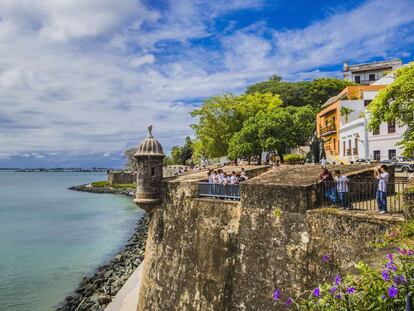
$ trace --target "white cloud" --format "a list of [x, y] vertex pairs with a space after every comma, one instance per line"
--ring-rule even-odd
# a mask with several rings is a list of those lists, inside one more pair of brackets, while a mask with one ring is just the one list
[[[98, 154], [108, 158], [120, 153], [126, 146], [138, 144], [145, 135], [147, 125], [154, 124], [154, 133], [167, 150], [174, 144], [182, 143], [183, 138], [192, 132], [188, 126], [192, 121], [189, 115], [194, 101], [223, 92], [238, 92], [250, 83], [266, 78], [276, 72], [287, 78], [301, 79], [338, 73], [318, 70], [319, 67], [334, 65], [346, 58], [365, 60], [375, 56], [386, 57], [409, 51], [399, 48], [413, 44], [414, 9], [410, 1], [371, 1], [350, 12], [341, 12], [322, 21], [318, 21], [303, 29], [285, 31], [272, 29], [261, 23], [241, 29], [218, 33], [215, 29], [214, 20], [235, 10], [259, 8], [263, 1], [251, 0], [225, 2], [178, 0], [171, 3], [167, 10], [149, 9], [138, 0], [92, 0], [86, 1], [30, 0], [0, 0], [0, 132], [0, 146], [8, 146], [0, 154], [0, 158], [12, 155], [32, 157], [59, 154], [59, 159], [69, 156]], [[206, 38], [214, 42], [213, 47], [196, 44], [188, 39]]]
[[155, 58], [153, 54], [145, 54], [147, 55], [137, 56], [130, 59], [129, 65], [134, 68], [137, 68], [142, 66], [143, 65], [148, 64], [152, 64], [155, 62]]

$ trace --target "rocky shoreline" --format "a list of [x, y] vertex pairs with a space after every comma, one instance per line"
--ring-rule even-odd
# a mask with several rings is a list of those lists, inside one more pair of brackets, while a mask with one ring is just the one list
[[134, 198], [135, 193], [133, 189], [122, 188], [102, 187], [94, 187], [89, 184], [83, 184], [85, 185], [81, 185], [70, 187], [69, 190], [80, 191], [84, 192], [99, 193], [118, 194], [122, 194], [132, 198], [133, 196]]
[[[100, 311], [104, 310], [131, 275], [137, 268], [144, 258], [149, 219], [149, 215], [145, 214], [139, 220], [132, 236], [128, 241], [123, 249], [107, 264], [100, 266], [92, 276], [85, 276], [80, 283], [78, 287], [72, 295], [66, 297], [64, 301], [55, 310], [60, 311]], [[108, 189], [105, 187], [87, 187], [87, 185], [82, 185], [69, 188], [72, 190], [99, 193], [114, 193], [123, 194], [131, 197], [128, 190], [122, 189]]]

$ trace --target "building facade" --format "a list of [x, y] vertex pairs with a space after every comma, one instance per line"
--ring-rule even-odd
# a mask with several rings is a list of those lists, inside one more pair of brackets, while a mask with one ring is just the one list
[[401, 67], [403, 62], [399, 59], [393, 59], [391, 60], [374, 62], [370, 63], [359, 64], [349, 65], [349, 62], [344, 62], [343, 71], [344, 80], [352, 81], [359, 84], [364, 85], [369, 85], [374, 83], [383, 77], [388, 73]]
[[[326, 152], [332, 162], [335, 157], [338, 161], [350, 163], [362, 159], [381, 161], [390, 159], [396, 156], [400, 156], [403, 151], [398, 144], [402, 141], [402, 136], [406, 129], [406, 126], [399, 126], [393, 122], [383, 122], [378, 129], [371, 131], [368, 128], [370, 117], [367, 107], [377, 95], [380, 90], [384, 88], [394, 80], [394, 76], [391, 74], [382, 78], [369, 86], [361, 86], [359, 89], [360, 93], [350, 99], [339, 99], [335, 106], [329, 105], [329, 100], [327, 103], [329, 107], [335, 107], [337, 116], [339, 112], [338, 127], [336, 130], [336, 139], [338, 142], [337, 153]], [[341, 113], [341, 108], [347, 108], [347, 114]], [[339, 94], [345, 93], [350, 94], [348, 86], [348, 90], [345, 90]], [[323, 134], [320, 138], [324, 139]], [[342, 95], [341, 98], [346, 98]]]
[[[327, 159], [331, 161], [341, 161], [345, 152], [347, 157], [349, 154], [349, 138], [348, 141], [348, 148], [345, 144], [345, 148], [340, 136], [341, 127], [348, 126], [347, 135], [351, 135], [349, 131], [352, 129], [352, 136], [361, 131], [358, 128], [354, 134], [353, 132], [361, 121], [356, 122], [356, 124], [347, 124], [350, 122], [360, 118], [360, 113], [364, 111], [363, 106], [369, 103], [364, 103], [364, 91], [378, 91], [386, 86], [380, 85], [373, 85], [365, 86], [359, 85], [357, 86], [348, 86], [336, 96], [331, 98], [323, 105], [322, 109], [317, 115], [316, 121], [317, 123], [317, 137], [323, 140]], [[342, 108], [349, 108], [355, 111], [348, 115], [341, 115]], [[350, 148], [357, 148], [357, 151], [362, 150], [357, 143], [357, 145]], [[354, 154], [351, 149], [351, 157]], [[359, 137], [363, 137], [361, 133]]]

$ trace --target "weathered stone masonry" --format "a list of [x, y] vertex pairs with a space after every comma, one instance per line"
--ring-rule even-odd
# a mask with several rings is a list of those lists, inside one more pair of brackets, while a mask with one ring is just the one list
[[[402, 221], [401, 217], [382, 217], [332, 210], [314, 210], [316, 199], [314, 183], [320, 169], [314, 166], [291, 166], [288, 170], [270, 171], [241, 184], [241, 202], [197, 198], [197, 181], [204, 179], [204, 173], [177, 177], [162, 181], [161, 203], [153, 208], [145, 255], [143, 276], [138, 306], [139, 310], [277, 310], [273, 304], [272, 293], [277, 286], [282, 287], [293, 293], [310, 287], [320, 280], [321, 255], [332, 252], [342, 259], [344, 266], [358, 261], [370, 252], [368, 244]], [[363, 175], [371, 176], [373, 167], [353, 166], [342, 166], [341, 169], [356, 179]]]

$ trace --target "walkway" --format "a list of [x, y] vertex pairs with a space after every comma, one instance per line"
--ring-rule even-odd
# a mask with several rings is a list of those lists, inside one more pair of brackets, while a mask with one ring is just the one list
[[137, 269], [136, 269], [113, 299], [111, 303], [106, 307], [104, 311], [134, 311], [137, 309], [139, 290], [141, 279], [141, 275], [143, 264], [142, 262]]

